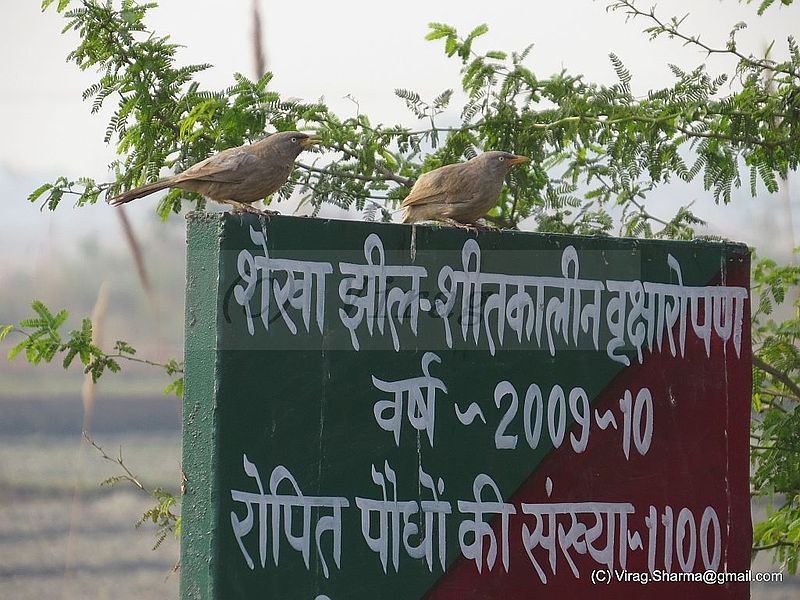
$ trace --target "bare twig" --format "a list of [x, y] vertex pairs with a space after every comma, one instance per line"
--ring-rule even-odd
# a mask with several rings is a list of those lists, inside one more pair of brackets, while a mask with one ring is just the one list
[[774, 71], [796, 77], [800, 74], [792, 69], [778, 65], [775, 61], [767, 59], [761, 60], [745, 55], [737, 50], [733, 44], [722, 48], [717, 48], [701, 42], [699, 37], [681, 32], [678, 28], [685, 18], [675, 21], [673, 25], [669, 25], [656, 16], [654, 7], [646, 12], [637, 7], [634, 0], [618, 0], [613, 3], [612, 8], [619, 8], [626, 7], [629, 17], [644, 17], [654, 22], [657, 26], [648, 32], [652, 34], [664, 33], [684, 41], [685, 45], [694, 45], [705, 51], [709, 56], [715, 54], [728, 54], [736, 57], [747, 64], [761, 69]]
[[108, 455], [100, 445], [92, 439], [88, 432], [84, 431], [83, 434], [84, 439], [89, 443], [101, 454], [102, 458], [119, 466], [124, 471], [125, 475], [121, 476], [122, 478], [149, 495], [152, 495], [152, 491], [147, 488], [139, 479], [125, 464], [122, 455], [122, 450], [120, 449], [118, 458], [114, 458]]
[[167, 363], [161, 363], [154, 361], [139, 358], [128, 354], [118, 353], [105, 355], [109, 358], [122, 359], [138, 363], [161, 368], [177, 373], [184, 373], [183, 368], [176, 367]]
[[152, 290], [147, 272], [141, 247], [136, 237], [130, 222], [125, 211], [124, 207], [120, 205], [115, 211], [120, 221], [120, 224], [132, 255], [140, 282], [148, 297], [153, 301], [152, 294]]
[[256, 79], [263, 77], [267, 70], [267, 66], [265, 54], [263, 48], [263, 42], [262, 27], [260, 9], [260, 0], [253, 0], [252, 4], [253, 12], [252, 10], [253, 28], [252, 30], [253, 38], [254, 64]]

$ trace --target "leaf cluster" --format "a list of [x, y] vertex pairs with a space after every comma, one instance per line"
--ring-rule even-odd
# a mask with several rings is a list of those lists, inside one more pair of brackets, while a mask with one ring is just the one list
[[92, 322], [88, 319], [83, 319], [80, 328], [70, 332], [65, 339], [60, 330], [68, 317], [67, 311], [62, 309], [55, 314], [39, 300], [33, 300], [32, 306], [35, 316], [21, 320], [18, 326], [4, 326], [2, 338], [15, 329], [24, 335], [24, 339], [13, 347], [8, 354], [8, 359], [12, 360], [22, 352], [30, 364], [38, 364], [43, 361], [49, 363], [58, 355], [63, 355], [62, 362], [64, 369], [69, 368], [77, 356], [84, 367], [84, 372], [92, 376], [93, 381], [97, 381], [107, 368], [110, 372], [118, 372], [120, 367], [117, 361], [106, 354], [92, 342]]
[[7, 356], [10, 361], [22, 353], [30, 364], [50, 363], [60, 355], [64, 369], [69, 369], [77, 358], [84, 367], [84, 373], [90, 375], [95, 383], [108, 371], [116, 373], [121, 370], [120, 360], [145, 364], [163, 369], [172, 380], [163, 393], [173, 393], [180, 397], [183, 391], [183, 363], [172, 358], [164, 364], [135, 357], [136, 349], [126, 342], [121, 340], [116, 341], [113, 353], [107, 353], [94, 343], [92, 321], [88, 318], [83, 318], [80, 327], [65, 334], [63, 330], [69, 315], [67, 311], [63, 309], [55, 313], [42, 302], [35, 299], [31, 305], [35, 316], [21, 320], [17, 325], [0, 325], [0, 341], [13, 332], [21, 335], [23, 339], [11, 348]]

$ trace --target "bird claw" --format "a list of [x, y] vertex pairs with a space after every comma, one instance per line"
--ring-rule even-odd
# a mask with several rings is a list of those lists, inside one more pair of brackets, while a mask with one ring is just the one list
[[263, 225], [263, 221], [270, 222], [272, 217], [280, 214], [277, 210], [261, 209], [255, 209], [255, 214], [257, 214]]
[[453, 219], [445, 218], [438, 220], [439, 222], [461, 229], [471, 232], [478, 233], [479, 229], [477, 224], [468, 224], [462, 223]]
[[502, 229], [494, 224], [487, 221], [477, 222], [473, 224], [474, 228], [479, 231], [502, 231]]
[[269, 218], [276, 215], [281, 215], [278, 211], [266, 209], [259, 209], [245, 203], [237, 203], [230, 203], [233, 207], [233, 213], [236, 214], [243, 214], [241, 213], [253, 214]]

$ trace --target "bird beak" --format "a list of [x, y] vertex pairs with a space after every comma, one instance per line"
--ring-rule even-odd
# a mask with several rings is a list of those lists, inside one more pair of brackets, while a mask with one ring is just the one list
[[306, 147], [314, 144], [318, 144], [322, 142], [322, 138], [316, 135], [312, 135], [304, 139], [299, 142], [300, 146], [305, 148]]
[[518, 155], [508, 161], [510, 165], [514, 165], [531, 162], [530, 161], [530, 160], [527, 156]]

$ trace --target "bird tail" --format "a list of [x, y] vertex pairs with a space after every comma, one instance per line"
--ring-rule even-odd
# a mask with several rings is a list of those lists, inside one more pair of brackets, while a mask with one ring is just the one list
[[108, 200], [108, 203], [113, 206], [117, 206], [169, 187], [175, 183], [174, 178], [168, 178], [133, 189], [116, 196]]

